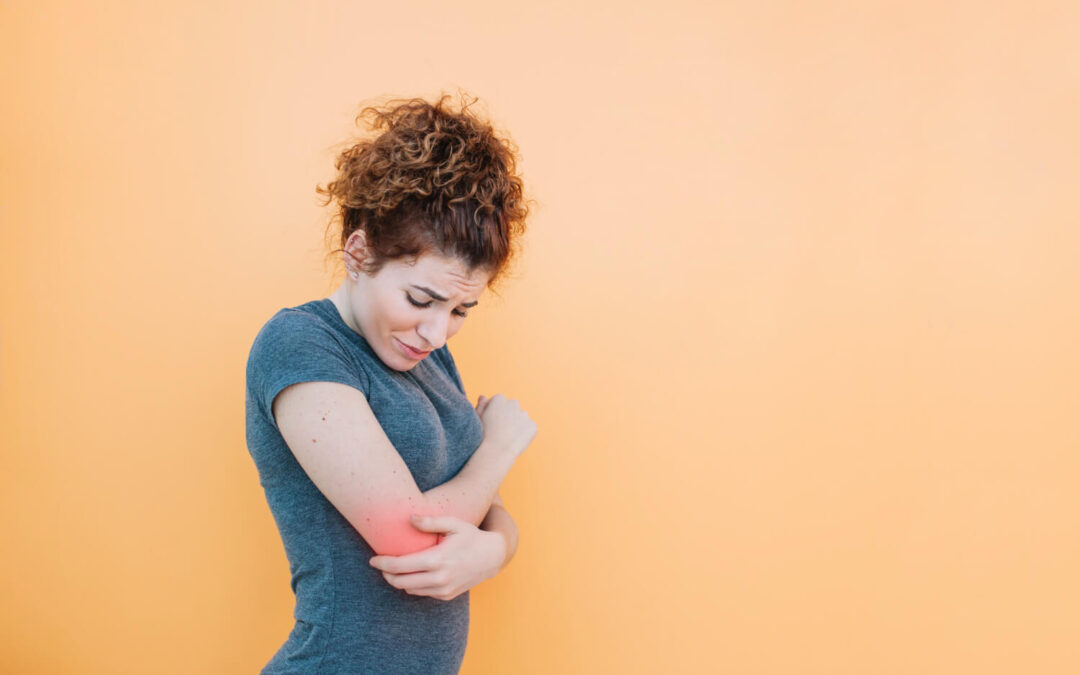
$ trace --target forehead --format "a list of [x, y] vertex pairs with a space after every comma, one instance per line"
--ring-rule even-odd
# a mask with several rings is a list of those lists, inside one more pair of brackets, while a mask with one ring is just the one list
[[419, 257], [414, 264], [400, 261], [395, 261], [399, 278], [409, 283], [414, 283], [428, 286], [439, 292], [455, 294], [472, 294], [483, 289], [490, 278], [490, 274], [480, 269], [474, 270], [470, 273], [465, 263], [458, 258], [448, 258], [435, 254], [428, 253]]

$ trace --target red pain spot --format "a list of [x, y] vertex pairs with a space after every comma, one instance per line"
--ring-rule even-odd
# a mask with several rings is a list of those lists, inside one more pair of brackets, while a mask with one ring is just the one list
[[324, 417], [322, 417], [322, 421], [324, 421], [327, 419]]
[[318, 442], [316, 440], [316, 439], [313, 438], [312, 441], [314, 443]]

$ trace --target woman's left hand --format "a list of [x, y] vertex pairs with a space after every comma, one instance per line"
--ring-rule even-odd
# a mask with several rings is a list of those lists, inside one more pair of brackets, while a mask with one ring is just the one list
[[369, 561], [372, 566], [381, 570], [388, 583], [413, 595], [423, 595], [446, 601], [453, 599], [481, 582], [493, 577], [501, 570], [507, 553], [507, 544], [503, 534], [483, 530], [468, 522], [452, 516], [435, 516], [421, 517], [413, 515], [412, 525], [422, 531], [442, 534], [436, 546], [421, 551], [401, 556], [375, 556]]

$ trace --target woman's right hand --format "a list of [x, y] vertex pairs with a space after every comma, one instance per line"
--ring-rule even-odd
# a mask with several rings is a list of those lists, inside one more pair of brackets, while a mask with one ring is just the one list
[[515, 457], [522, 454], [538, 433], [537, 426], [516, 400], [510, 399], [499, 393], [490, 398], [481, 395], [476, 406], [477, 412], [481, 419], [484, 430], [484, 439], [513, 452]]

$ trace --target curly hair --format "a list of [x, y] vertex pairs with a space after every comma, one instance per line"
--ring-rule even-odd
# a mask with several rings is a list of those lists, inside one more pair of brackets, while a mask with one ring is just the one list
[[516, 147], [510, 139], [498, 136], [490, 124], [467, 110], [478, 99], [464, 100], [456, 112], [447, 104], [448, 94], [442, 94], [434, 104], [419, 98], [391, 100], [380, 107], [365, 106], [356, 118], [357, 124], [370, 120], [367, 127], [378, 134], [355, 143], [341, 152], [334, 163], [339, 175], [324, 187], [316, 185], [316, 192], [324, 196], [323, 207], [335, 199], [340, 209], [331, 219], [327, 233], [340, 220], [339, 246], [327, 256], [345, 252], [347, 240], [358, 228], [363, 231], [369, 254], [361, 268], [372, 277], [390, 260], [417, 257], [430, 252], [463, 261], [469, 271], [480, 269], [492, 272], [489, 288], [494, 286], [518, 251], [530, 205], [523, 193], [523, 182], [516, 172]]

